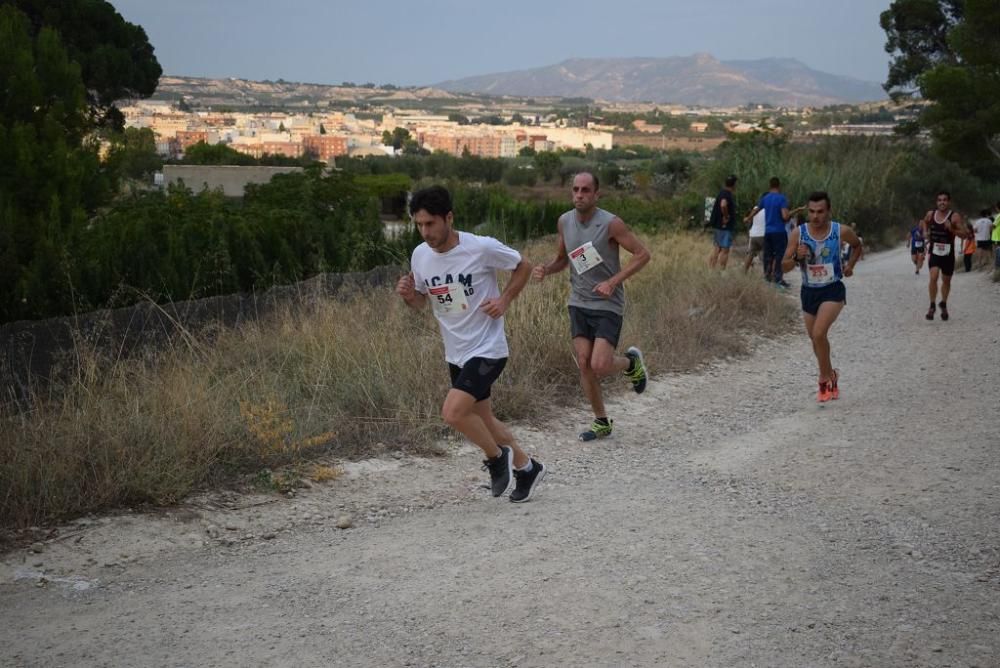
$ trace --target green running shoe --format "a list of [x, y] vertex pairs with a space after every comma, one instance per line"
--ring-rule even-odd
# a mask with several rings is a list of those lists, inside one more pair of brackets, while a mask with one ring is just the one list
[[646, 367], [642, 353], [637, 347], [633, 346], [628, 348], [625, 354], [631, 361], [631, 372], [627, 368], [623, 373], [632, 383], [633, 389], [637, 394], [641, 394], [645, 390], [648, 377]]
[[590, 441], [606, 437], [611, 435], [613, 427], [613, 420], [609, 420], [607, 425], [594, 420], [588, 429], [579, 435], [579, 439], [582, 441]]

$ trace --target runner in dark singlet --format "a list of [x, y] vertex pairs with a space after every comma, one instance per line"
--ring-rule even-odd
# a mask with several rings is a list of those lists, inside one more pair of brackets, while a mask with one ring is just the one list
[[966, 227], [961, 215], [951, 210], [951, 196], [947, 191], [940, 191], [936, 198], [936, 208], [928, 212], [921, 223], [929, 253], [928, 266], [930, 275], [929, 288], [930, 305], [925, 317], [928, 321], [934, 319], [939, 277], [941, 282], [941, 300], [937, 305], [941, 310], [941, 320], [949, 320], [947, 305], [955, 263], [954, 246], [956, 236], [963, 238], [967, 236]]

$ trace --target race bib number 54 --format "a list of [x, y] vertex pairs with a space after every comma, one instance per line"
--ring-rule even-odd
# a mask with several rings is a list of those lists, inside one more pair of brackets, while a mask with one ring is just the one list
[[583, 274], [593, 268], [601, 264], [603, 260], [591, 242], [587, 242], [569, 253], [569, 258], [574, 268], [578, 274]]
[[951, 244], [943, 243], [934, 243], [932, 249], [932, 254], [939, 256], [946, 256], [951, 254]]
[[438, 315], [445, 316], [459, 314], [466, 312], [469, 308], [469, 304], [462, 285], [454, 283], [446, 284], [429, 288], [428, 292], [434, 312]]

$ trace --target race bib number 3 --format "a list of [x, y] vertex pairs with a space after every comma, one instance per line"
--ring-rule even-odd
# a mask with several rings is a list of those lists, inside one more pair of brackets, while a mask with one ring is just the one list
[[446, 316], [460, 314], [468, 311], [469, 304], [462, 285], [460, 284], [451, 283], [443, 285], [428, 288], [428, 292], [435, 314], [442, 316]]
[[832, 262], [827, 264], [808, 264], [806, 268], [807, 281], [810, 286], [821, 286], [831, 283], [836, 279]]
[[932, 254], [939, 256], [946, 256], [951, 254], [951, 244], [945, 243], [934, 243], [932, 249]]
[[603, 260], [591, 242], [587, 242], [569, 253], [569, 258], [574, 268], [578, 274], [583, 274], [593, 268], [601, 264]]

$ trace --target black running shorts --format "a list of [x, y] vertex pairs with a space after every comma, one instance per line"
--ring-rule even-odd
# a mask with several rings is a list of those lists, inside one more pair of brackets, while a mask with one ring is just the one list
[[928, 268], [939, 268], [940, 272], [948, 277], [954, 275], [955, 259], [954, 255], [950, 253], [944, 256], [940, 256], [932, 253], [928, 257]]
[[466, 392], [475, 398], [477, 402], [490, 398], [492, 385], [500, 375], [506, 364], [507, 358], [493, 359], [478, 357], [472, 357], [462, 367], [449, 363], [449, 371], [453, 388]]
[[838, 302], [846, 304], [846, 289], [842, 280], [822, 287], [810, 287], [802, 286], [801, 293], [802, 310], [811, 315], [816, 316], [822, 303], [827, 302]]
[[590, 309], [574, 306], [569, 306], [569, 313], [571, 328], [571, 334], [573, 338], [580, 337], [593, 341], [597, 338], [602, 338], [608, 341], [613, 347], [617, 347], [623, 323], [623, 317], [611, 311]]

